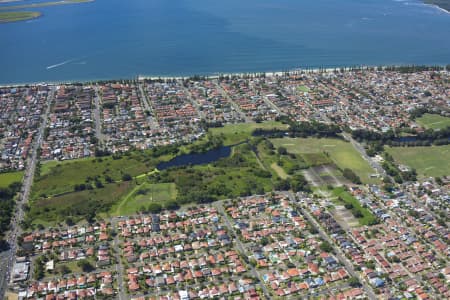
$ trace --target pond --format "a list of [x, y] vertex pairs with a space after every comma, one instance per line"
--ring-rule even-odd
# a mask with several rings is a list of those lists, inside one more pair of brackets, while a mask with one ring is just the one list
[[191, 165], [198, 165], [207, 164], [218, 160], [222, 158], [230, 156], [231, 152], [231, 146], [224, 146], [202, 153], [186, 154], [178, 156], [169, 161], [158, 164], [157, 167], [158, 170], [164, 170], [171, 167], [177, 167]]

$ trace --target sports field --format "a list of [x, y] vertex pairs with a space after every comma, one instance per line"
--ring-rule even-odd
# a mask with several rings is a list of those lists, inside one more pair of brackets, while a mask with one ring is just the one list
[[418, 147], [386, 147], [386, 151], [391, 154], [396, 162], [410, 167], [415, 169], [419, 175], [427, 177], [430, 176], [434, 177], [450, 175], [450, 145], [446, 145], [442, 146]]
[[279, 138], [271, 140], [276, 147], [283, 146], [291, 153], [301, 154], [306, 153], [325, 153], [340, 169], [350, 168], [358, 175], [363, 183], [373, 183], [378, 182], [378, 179], [369, 177], [374, 171], [370, 166], [359, 154], [353, 147], [351, 144], [343, 140], [330, 138]]
[[22, 171], [17, 171], [19, 172], [14, 172], [0, 173], [0, 187], [8, 187], [11, 183], [16, 182], [21, 182], [24, 172]]
[[434, 130], [446, 128], [448, 126], [450, 126], [450, 119], [449, 117], [445, 117], [437, 114], [430, 114], [428, 113], [415, 120], [420, 124], [420, 125], [428, 129], [434, 129]]

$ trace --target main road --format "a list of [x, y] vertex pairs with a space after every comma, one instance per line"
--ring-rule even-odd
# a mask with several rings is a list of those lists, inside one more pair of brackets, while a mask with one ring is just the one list
[[42, 143], [44, 135], [44, 131], [47, 125], [48, 117], [53, 99], [55, 90], [54, 86], [50, 91], [50, 92], [47, 98], [47, 106], [43, 115], [36, 137], [33, 142], [31, 154], [27, 162], [24, 174], [22, 189], [16, 202], [16, 213], [11, 221], [10, 230], [7, 236], [8, 243], [10, 246], [9, 250], [3, 252], [0, 256], [0, 263], [1, 267], [0, 278], [0, 299], [5, 299], [5, 295], [8, 283], [15, 260], [16, 253], [18, 248], [17, 239], [22, 233], [20, 225], [24, 218], [24, 205], [28, 203], [30, 193], [37, 161], [38, 151]]
[[101, 111], [101, 109], [100, 103], [101, 97], [99, 93], [99, 89], [98, 86], [94, 86], [95, 93], [94, 102], [95, 106], [94, 110], [95, 128], [95, 134], [98, 141], [101, 145], [104, 141], [105, 137], [102, 133]]

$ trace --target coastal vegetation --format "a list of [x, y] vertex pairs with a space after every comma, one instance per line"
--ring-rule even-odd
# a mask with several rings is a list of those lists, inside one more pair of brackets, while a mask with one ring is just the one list
[[[18, 11], [10, 12], [2, 12], [0, 11], [0, 23], [4, 23], [20, 21], [28, 20], [37, 18], [41, 16], [41, 13], [39, 12]], [[0, 10], [1, 10], [2, 7], [0, 5]]]
[[95, 0], [61, 0], [63, 1], [58, 1], [42, 2], [25, 4], [4, 6], [0, 6], [0, 24], [3, 23], [22, 21], [33, 19], [40, 17], [42, 14], [41, 12], [29, 11], [15, 11], [18, 10], [32, 8], [39, 8], [51, 6], [64, 5], [80, 3], [92, 2]]

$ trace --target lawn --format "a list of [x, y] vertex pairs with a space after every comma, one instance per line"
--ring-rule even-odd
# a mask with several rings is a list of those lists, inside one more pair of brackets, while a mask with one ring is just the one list
[[260, 123], [248, 123], [228, 124], [223, 127], [214, 128], [210, 128], [208, 131], [214, 135], [224, 135], [224, 145], [232, 145], [246, 140], [250, 137], [252, 132], [257, 128], [268, 129], [276, 128], [279, 129], [287, 129], [289, 125], [283, 124], [281, 122], [271, 121]]
[[420, 118], [416, 119], [416, 122], [420, 124], [422, 126], [428, 129], [434, 129], [432, 130], [442, 129], [447, 127], [450, 126], [450, 119], [449, 117], [445, 117], [437, 114], [431, 114], [427, 113], [420, 117]]
[[144, 183], [137, 186], [126, 196], [123, 199], [119, 204], [111, 209], [111, 215], [130, 215], [140, 211], [141, 208], [143, 207], [147, 208], [148, 204], [155, 202], [162, 204], [167, 201], [176, 199], [177, 192], [175, 183], [160, 183], [152, 184], [148, 183]]
[[23, 177], [24, 173], [23, 171], [16, 171], [18, 172], [14, 172], [0, 173], [0, 188], [8, 187], [11, 183], [16, 182], [21, 182]]
[[405, 165], [415, 169], [420, 176], [428, 177], [430, 176], [435, 177], [446, 176], [450, 175], [450, 145], [445, 145], [443, 146], [415, 147], [386, 147], [386, 151], [391, 155], [397, 163]]
[[305, 160], [319, 164], [326, 162], [326, 157], [311, 156], [311, 153], [315, 154], [320, 153], [329, 158], [341, 169], [350, 168], [360, 177], [363, 183], [374, 183], [378, 182], [378, 178], [371, 178], [370, 175], [375, 172], [370, 166], [359, 154], [353, 147], [351, 144], [343, 140], [331, 138], [279, 138], [271, 140], [276, 147], [284, 146], [290, 153], [305, 155]]
[[[376, 221], [376, 217], [372, 214], [370, 210], [364, 207], [362, 207], [361, 203], [348, 192], [346, 191], [344, 187], [339, 187], [334, 189], [333, 188], [332, 195], [336, 197], [333, 201], [338, 204], [350, 204], [354, 207], [353, 208], [352, 210], [359, 211], [362, 215], [362, 217], [358, 218], [357, 218], [361, 226], [362, 225], [367, 225], [371, 223]], [[344, 201], [340, 201], [339, 198], [343, 200]]]

